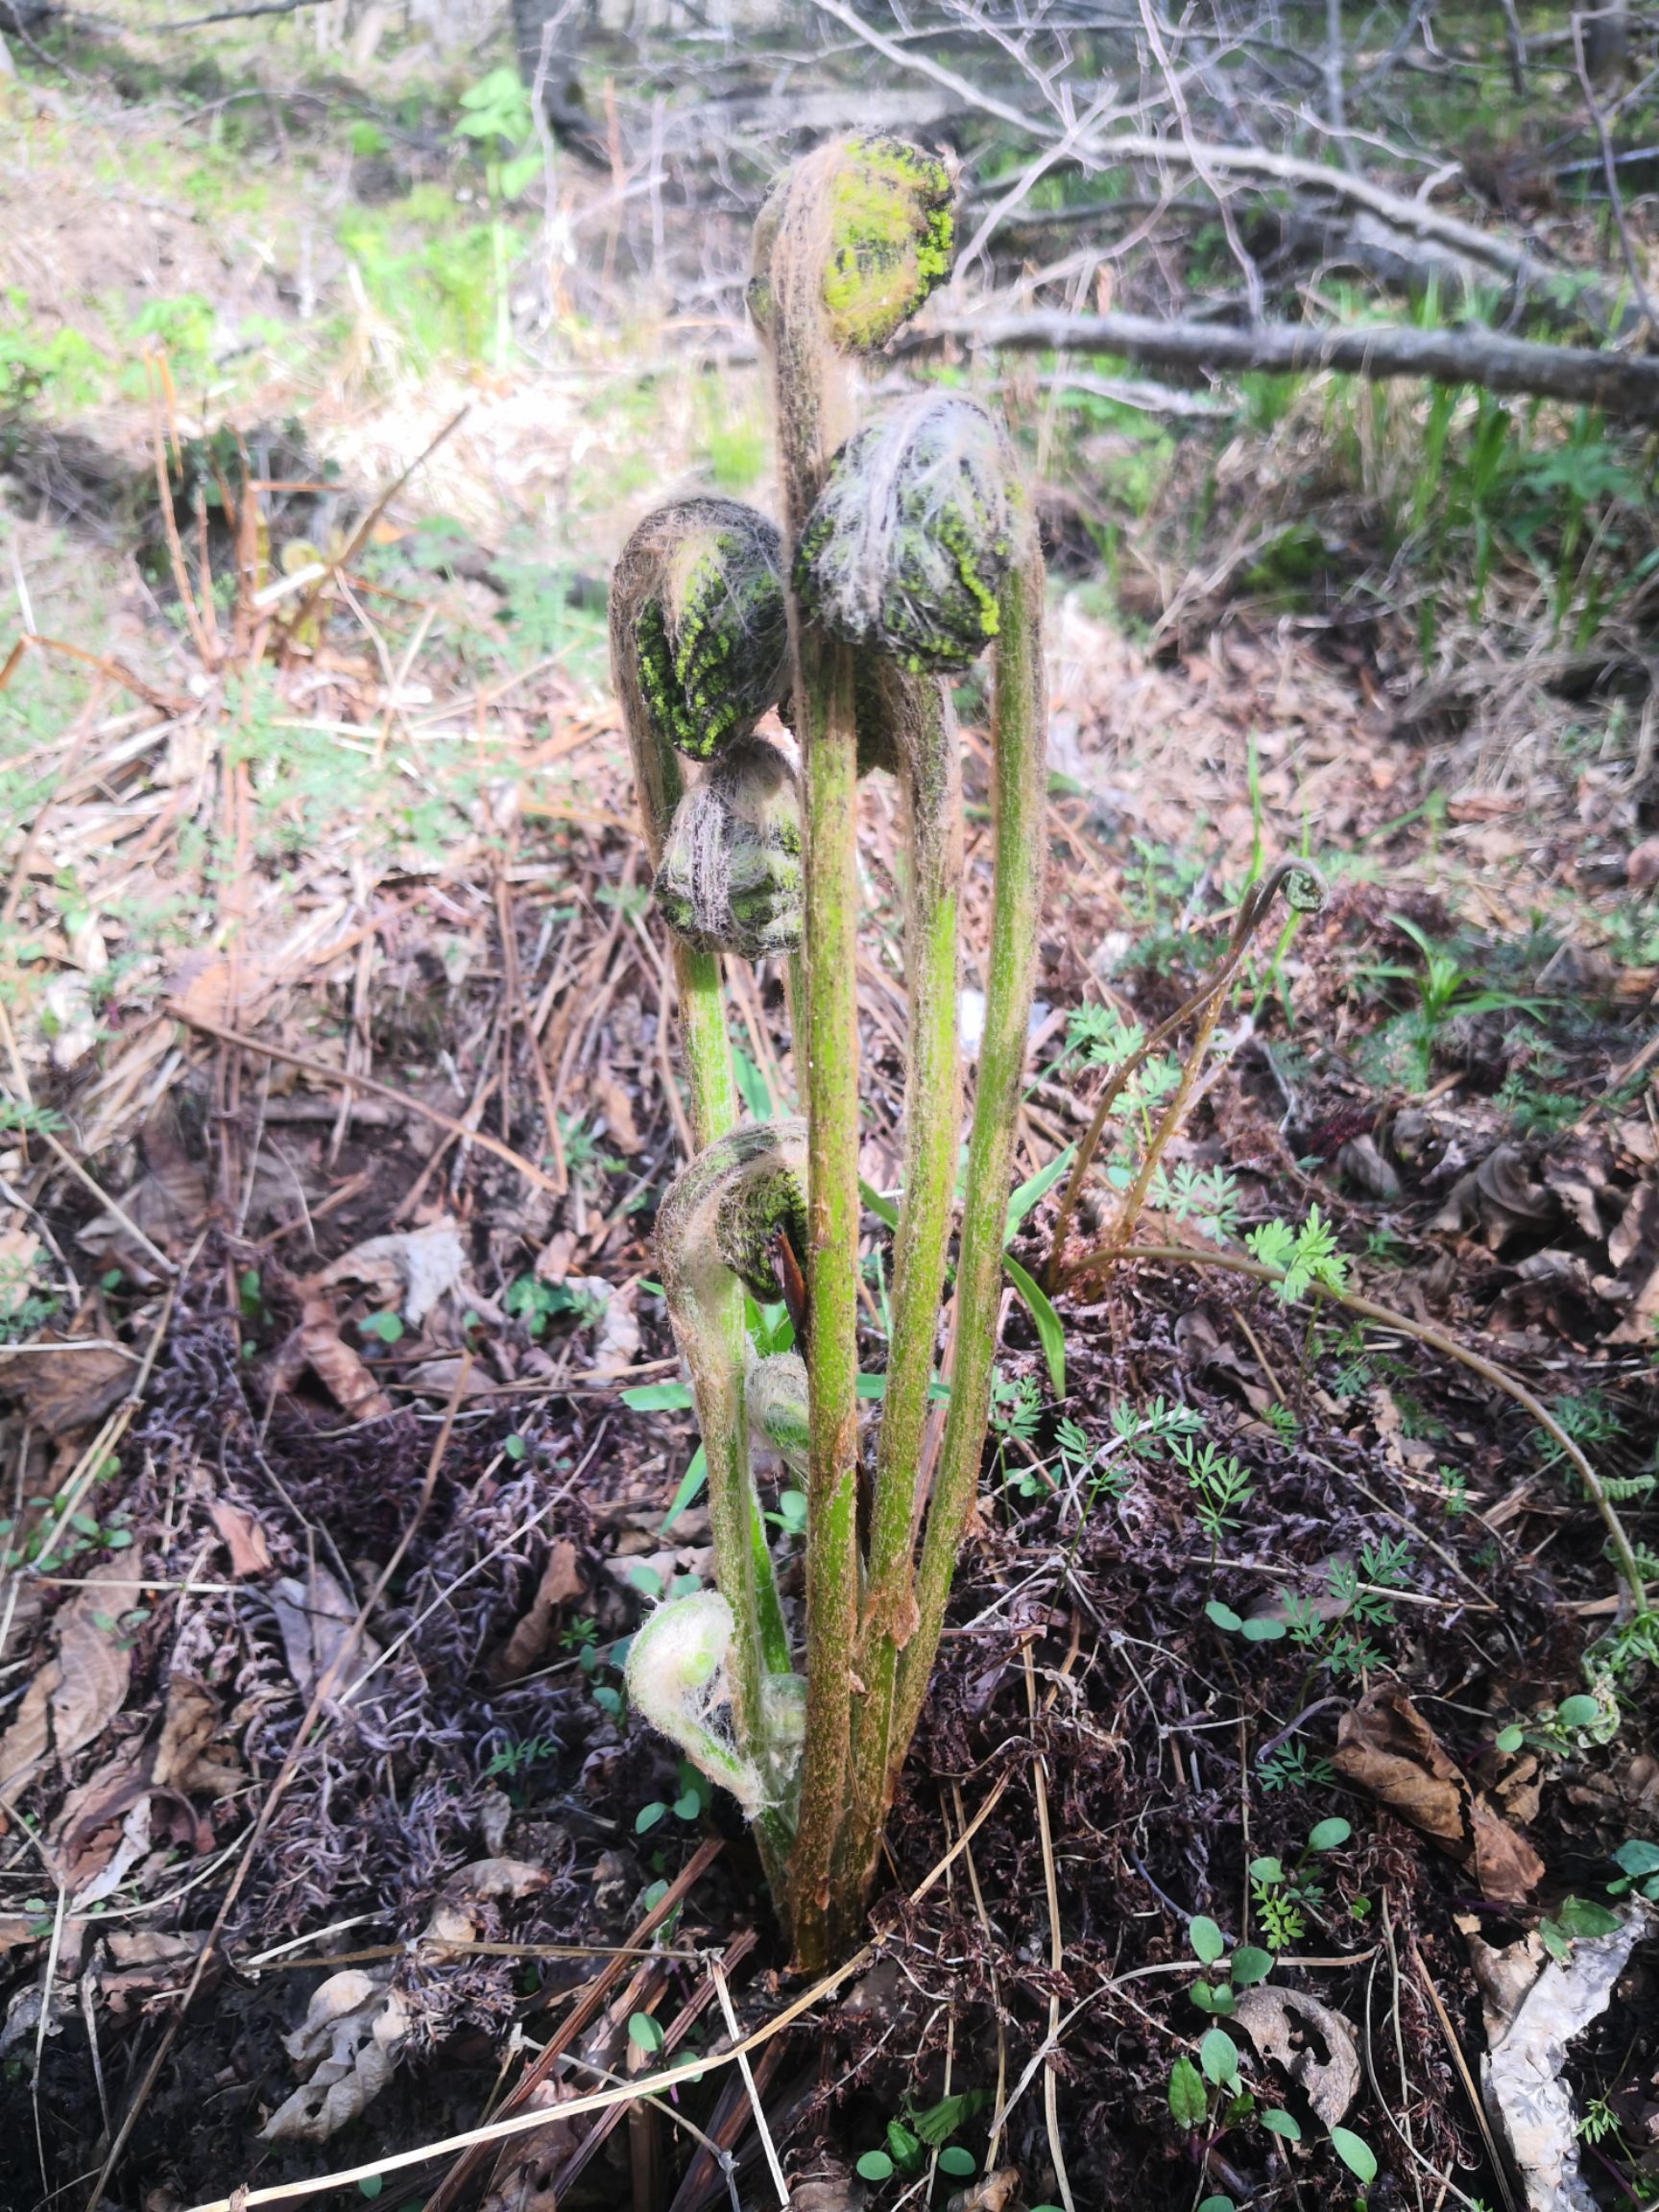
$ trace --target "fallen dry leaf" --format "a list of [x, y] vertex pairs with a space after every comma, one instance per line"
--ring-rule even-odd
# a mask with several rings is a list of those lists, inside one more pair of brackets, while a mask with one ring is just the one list
[[[183, 1251], [204, 1227], [209, 1214], [210, 1196], [205, 1166], [185, 1149], [173, 1116], [164, 1113], [152, 1118], [139, 1137], [145, 1169], [136, 1183], [116, 1197], [123, 1214], [156, 1245], [173, 1255]], [[151, 1256], [112, 1210], [94, 1216], [78, 1234], [77, 1242], [85, 1250], [135, 1271], [139, 1280], [153, 1280]]]
[[532, 1863], [501, 1857], [476, 1861], [451, 1874], [423, 1932], [421, 1958], [428, 1964], [462, 1956], [459, 1952], [446, 1951], [445, 1946], [469, 1944], [480, 1935], [480, 1906], [504, 1899], [521, 1899], [547, 1887], [551, 1879], [545, 1869]]
[[281, 1576], [272, 1587], [272, 1601], [290, 1671], [301, 1692], [308, 1696], [326, 1669], [339, 1658], [335, 1686], [336, 1694], [348, 1687], [349, 1676], [378, 1656], [378, 1646], [365, 1634], [358, 1647], [349, 1651], [357, 1607], [328, 1570], [313, 1565], [306, 1582], [292, 1576]]
[[228, 1745], [219, 1743], [216, 1756], [211, 1748], [223, 1726], [217, 1699], [204, 1685], [186, 1673], [174, 1673], [169, 1680], [162, 1730], [153, 1761], [152, 1776], [155, 1786], [219, 1798], [229, 1795], [247, 1783], [248, 1775]]
[[114, 1559], [93, 1569], [85, 1585], [61, 1611], [54, 1623], [60, 1678], [50, 1698], [53, 1744], [61, 1761], [93, 1741], [124, 1702], [131, 1676], [131, 1655], [113, 1623], [113, 1617], [132, 1601], [133, 1568]]
[[56, 1438], [102, 1420], [126, 1394], [138, 1371], [132, 1355], [111, 1341], [95, 1337], [74, 1338], [47, 1334], [36, 1339], [42, 1347], [73, 1343], [74, 1351], [27, 1351], [0, 1361], [0, 1391], [21, 1397], [29, 1422]]
[[[115, 1887], [150, 1846], [148, 1809], [149, 1780], [140, 1742], [133, 1740], [65, 1797], [52, 1833], [57, 1871], [67, 1891], [88, 1905]], [[143, 1815], [127, 1836], [124, 1832], [135, 1808]]]
[[1358, 2092], [1360, 2066], [1354, 2031], [1345, 2017], [1307, 1994], [1286, 1987], [1260, 1984], [1238, 1993], [1233, 2016], [1249, 2036], [1259, 2055], [1276, 2061], [1289, 2080], [1304, 2090], [1315, 2112], [1328, 2128], [1340, 2123]]
[[[1021, 2184], [1020, 2171], [1012, 2166], [997, 2169], [950, 2200], [954, 2212], [1007, 2212], [1007, 2208], [1019, 2196]], [[799, 2197], [791, 2197], [792, 2212], [796, 2212], [800, 2202]]]
[[491, 1681], [498, 1686], [531, 1670], [545, 1654], [552, 1637], [554, 1617], [560, 1608], [582, 1596], [585, 1588], [575, 1545], [566, 1538], [552, 1544], [542, 1575], [529, 1608], [517, 1623], [505, 1646], [491, 1659], [489, 1670]]
[[348, 1416], [354, 1420], [371, 1420], [388, 1415], [394, 1407], [361, 1357], [342, 1339], [331, 1305], [322, 1297], [310, 1297], [303, 1302], [300, 1326], [279, 1351], [276, 1361], [279, 1373], [291, 1372], [295, 1366], [308, 1366]]
[[110, 1963], [98, 1974], [99, 1994], [114, 2014], [123, 2014], [140, 2001], [163, 1989], [178, 1987], [187, 1981], [206, 1938], [205, 1932], [164, 1933], [145, 1930], [112, 1934], [107, 1940]]
[[1564, 1962], [1548, 1959], [1536, 1933], [1500, 1951], [1471, 1936], [1472, 1963], [1482, 1993], [1487, 2047], [1481, 2060], [1482, 2089], [1489, 2115], [1521, 2177], [1530, 2212], [1596, 2212], [1599, 2200], [1582, 2176], [1571, 2086], [1563, 2077], [1570, 2046], [1584, 2028], [1605, 2010], [1613, 1986], [1636, 1943], [1651, 1928], [1651, 1915], [1636, 1911], [1605, 1936], [1577, 1938]]
[[416, 1230], [374, 1237], [352, 1248], [325, 1268], [316, 1281], [325, 1287], [348, 1282], [366, 1283], [398, 1305], [405, 1322], [418, 1328], [437, 1302], [459, 1283], [466, 1263], [466, 1252], [457, 1224], [445, 1219]]
[[[553, 2120], [544, 2128], [528, 2132], [521, 2141], [510, 2141], [501, 2148], [480, 2212], [558, 2212], [554, 2185], [559, 2171], [577, 2147], [581, 2135], [577, 2122]], [[580, 2094], [578, 2084], [546, 2080], [534, 2086], [516, 2106], [514, 2110], [552, 2112]]]
[[0, 1742], [0, 1811], [7, 1807], [43, 1764], [50, 1747], [49, 1711], [51, 1695], [61, 1676], [56, 1660], [51, 1660], [34, 1676], [13, 1719]]
[[265, 1530], [253, 1515], [225, 1500], [215, 1499], [208, 1506], [209, 1516], [217, 1532], [228, 1550], [232, 1575], [239, 1578], [260, 1575], [270, 1571], [272, 1558]]
[[1618, 1284], [1599, 1286], [1626, 1304], [1625, 1314], [1607, 1339], [1608, 1343], [1652, 1343], [1655, 1322], [1659, 1320], [1659, 1184], [1647, 1179], [1635, 1190], [1608, 1238], [1608, 1258], [1619, 1278]]
[[348, 1968], [331, 1976], [313, 1992], [301, 2026], [283, 2038], [285, 2049], [309, 2078], [272, 2115], [260, 2131], [262, 2140], [321, 2143], [358, 2117], [392, 2079], [398, 2052], [408, 2033], [409, 2016], [400, 1994], [388, 1986], [389, 1968], [373, 1973]]
[[638, 1132], [628, 1094], [611, 1072], [602, 1071], [593, 1077], [590, 1087], [590, 1095], [603, 1116], [609, 1140], [619, 1153], [631, 1157], [641, 1151], [643, 1141]]
[[1343, 1778], [1367, 1791], [1474, 1872], [1485, 1898], [1496, 1903], [1520, 1903], [1541, 1880], [1544, 1867], [1531, 1846], [1475, 1791], [1401, 1689], [1383, 1685], [1342, 1715], [1334, 1765]]

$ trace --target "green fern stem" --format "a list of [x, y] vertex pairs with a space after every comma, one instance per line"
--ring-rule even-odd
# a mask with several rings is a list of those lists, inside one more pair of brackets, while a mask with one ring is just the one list
[[806, 1720], [799, 1818], [790, 1870], [791, 1919], [798, 1965], [818, 1972], [829, 1962], [828, 1925], [832, 1854], [842, 1813], [850, 1745], [852, 1694], [849, 1664], [854, 1642], [858, 1598], [856, 1362], [858, 1073], [854, 819], [857, 786], [851, 653], [809, 633], [799, 640], [804, 721], [805, 868], [805, 1095], [808, 1103], [808, 1325], [806, 1348], [810, 1438], [807, 1479], [806, 1606]]
[[1034, 546], [1012, 569], [1000, 594], [993, 717], [993, 799], [996, 854], [984, 1024], [980, 1048], [957, 1273], [950, 1400], [916, 1578], [917, 1625], [899, 1655], [888, 1759], [888, 1791], [901, 1767], [923, 1703], [940, 1640], [956, 1557], [975, 1494], [988, 1419], [1005, 1221], [1033, 990], [1044, 876], [1046, 713], [1042, 644], [1043, 567]]
[[902, 1205], [893, 1249], [892, 1318], [886, 1385], [877, 1446], [867, 1572], [854, 1670], [863, 1689], [854, 1700], [849, 1802], [836, 1855], [836, 1893], [855, 1911], [869, 1890], [888, 1806], [894, 1696], [900, 1652], [915, 1627], [914, 1550], [917, 1494], [954, 1189], [961, 1100], [958, 1039], [958, 988], [962, 817], [958, 739], [945, 685], [889, 666], [884, 672], [908, 821], [908, 1055], [904, 1107], [905, 1157]]

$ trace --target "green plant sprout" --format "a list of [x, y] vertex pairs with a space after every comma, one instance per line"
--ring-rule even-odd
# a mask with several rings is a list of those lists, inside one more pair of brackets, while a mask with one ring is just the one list
[[[876, 1872], [888, 1805], [925, 1697], [984, 1452], [1042, 884], [1045, 709], [1040, 632], [1044, 576], [1026, 496], [1002, 427], [968, 398], [929, 390], [858, 423], [850, 364], [887, 343], [950, 268], [951, 179], [939, 161], [897, 141], [870, 135], [825, 146], [782, 176], [757, 223], [750, 306], [770, 363], [783, 529], [729, 499], [682, 500], [646, 518], [622, 554], [611, 591], [611, 644], [661, 914], [669, 926], [695, 1157], [662, 1202], [657, 1238], [663, 1286], [702, 1428], [717, 1587], [651, 1613], [628, 1653], [627, 1689], [639, 1710], [745, 1809], [801, 1970], [816, 1972], [852, 1944]], [[875, 1278], [888, 1343], [884, 1377], [858, 1374], [859, 1238], [856, 781], [876, 769], [896, 777], [906, 831], [908, 1034], [902, 1190], [888, 1267]], [[959, 756], [947, 682], [991, 648], [995, 862], [986, 989], [945, 1375], [936, 1374], [962, 1112], [957, 1012], [963, 821]], [[739, 1093], [723, 996], [723, 960], [785, 959], [804, 1118], [739, 1124]], [[781, 1599], [771, 1544], [805, 1533], [805, 1606], [799, 1645]], [[757, 1443], [781, 1457], [792, 1482], [768, 1516], [752, 1470]], [[756, 1338], [753, 1311], [782, 1301], [799, 1349]], [[756, 728], [774, 705], [795, 732], [801, 773]], [[1026, 1295], [1054, 1372], [1060, 1327], [1033, 1284]], [[881, 1399], [872, 1450], [860, 1449], [859, 1402]], [[682, 758], [707, 764], [687, 790]]]
[[505, 366], [513, 346], [508, 278], [508, 233], [501, 210], [542, 170], [541, 153], [523, 150], [536, 136], [528, 94], [515, 70], [504, 65], [493, 70], [461, 96], [461, 114], [453, 130], [456, 140], [476, 142], [482, 154], [490, 210], [490, 229], [495, 310], [494, 359], [497, 369]]

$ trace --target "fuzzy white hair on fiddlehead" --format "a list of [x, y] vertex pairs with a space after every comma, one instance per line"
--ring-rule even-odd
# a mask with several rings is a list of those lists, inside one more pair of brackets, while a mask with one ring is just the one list
[[654, 886], [658, 904], [670, 927], [700, 949], [728, 950], [752, 960], [793, 951], [801, 944], [803, 912], [802, 828], [799, 789], [793, 769], [782, 752], [763, 739], [753, 737], [729, 745], [677, 807]]
[[658, 510], [637, 526], [619, 560], [613, 589], [613, 628], [625, 631], [632, 644], [640, 697], [658, 737], [693, 758], [706, 760], [751, 734], [758, 718], [776, 702], [783, 685], [787, 644], [781, 542], [777, 528], [756, 511], [730, 499], [694, 498]]
[[[740, 1127], [705, 1147], [668, 1189], [657, 1214], [657, 1253], [672, 1311], [683, 1311], [723, 1273], [734, 1274], [758, 1300], [769, 1303], [780, 1296], [778, 1239], [784, 1238], [798, 1264], [808, 1247], [805, 1201], [805, 1124], [796, 1118]], [[698, 1348], [682, 1337], [684, 1350], [695, 1360]]]
[[953, 244], [953, 178], [944, 162], [898, 139], [872, 133], [824, 147], [786, 173], [763, 205], [754, 232], [754, 276], [748, 292], [751, 314], [763, 334], [773, 331], [776, 293], [796, 267], [814, 271], [824, 335], [838, 353], [862, 354], [883, 347], [949, 273]]
[[780, 1352], [754, 1360], [746, 1381], [746, 1404], [751, 1430], [756, 1441], [777, 1453], [791, 1475], [804, 1478], [807, 1468], [809, 1452], [807, 1376], [805, 1362], [797, 1352]]
[[890, 655], [914, 673], [966, 668], [998, 634], [998, 595], [1021, 550], [1026, 523], [1010, 445], [1002, 428], [976, 403], [959, 396], [926, 393], [899, 403], [842, 446], [796, 550], [793, 580], [810, 617], [851, 644]]
[[726, 1665], [735, 1628], [730, 1604], [717, 1591], [704, 1591], [664, 1603], [647, 1618], [633, 1639], [623, 1673], [630, 1701], [651, 1724], [671, 1741], [707, 1778], [731, 1791], [751, 1819], [768, 1803], [773, 1793], [759, 1768], [739, 1754], [714, 1718], [727, 1703]]

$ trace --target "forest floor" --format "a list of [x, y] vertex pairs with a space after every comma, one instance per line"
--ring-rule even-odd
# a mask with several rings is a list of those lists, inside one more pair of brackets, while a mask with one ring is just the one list
[[[408, 86], [253, 104], [265, 135], [224, 140], [228, 87], [75, 81], [17, 79], [0, 200], [8, 300], [4, 526], [26, 648], [4, 696], [0, 1513], [0, 2207], [86, 2200], [125, 2114], [137, 2114], [107, 2201], [163, 2212], [344, 2172], [331, 2198], [443, 2207], [491, 2173], [413, 2154], [512, 2104], [527, 2053], [565, 2053], [564, 2101], [682, 2056], [711, 2061], [668, 2105], [620, 2100], [507, 2148], [491, 2207], [717, 2205], [728, 2181], [679, 2119], [734, 2151], [755, 2203], [776, 2152], [800, 2205], [1109, 2206], [1517, 2204], [1472, 2086], [1533, 1975], [1613, 1987], [1567, 2051], [1568, 2111], [1597, 2202], [1651, 2202], [1659, 2176], [1659, 1961], [1639, 1892], [1659, 1867], [1658, 1625], [1629, 1604], [1566, 1443], [1585, 1453], [1657, 1575], [1659, 784], [1640, 605], [1590, 606], [1600, 572], [1559, 547], [1562, 451], [1631, 533], [1637, 462], [1597, 426], [1504, 412], [1504, 534], [1471, 593], [1473, 399], [1424, 493], [1425, 396], [1262, 386], [1198, 427], [1014, 377], [1002, 391], [1051, 491], [1049, 877], [1013, 1253], [1040, 1272], [1063, 1163], [1133, 1024], [1155, 1025], [1215, 960], [1246, 886], [1286, 856], [1319, 864], [1327, 906], [1262, 936], [1239, 976], [1134, 1260], [1057, 1299], [1063, 1353], [1009, 1294], [982, 1493], [871, 1924], [874, 1952], [802, 2012], [739, 1826], [623, 1704], [618, 1652], [650, 1601], [709, 1571], [686, 1399], [654, 1276], [650, 1222], [685, 1144], [662, 959], [604, 661], [604, 577], [632, 522], [673, 490], [764, 491], [761, 396], [736, 322], [689, 351], [649, 318], [493, 359], [491, 217], [456, 232], [457, 154]], [[904, 1031], [898, 807], [879, 777], [863, 794], [865, 1180], [892, 1190]], [[786, 1108], [795, 1077], [781, 974], [732, 965], [747, 1103]], [[982, 697], [960, 691], [970, 807], [963, 985], [972, 1003], [989, 888]], [[1153, 1061], [1117, 1118], [1084, 1224], [1099, 1233], [1173, 1064]], [[604, 245], [610, 179], [561, 181], [575, 289]], [[1310, 1278], [1310, 1300], [1214, 1264], [1246, 1240]], [[884, 1365], [884, 1246], [869, 1220], [863, 1366]], [[725, 1991], [755, 2049], [753, 2094], [723, 2065]]]

